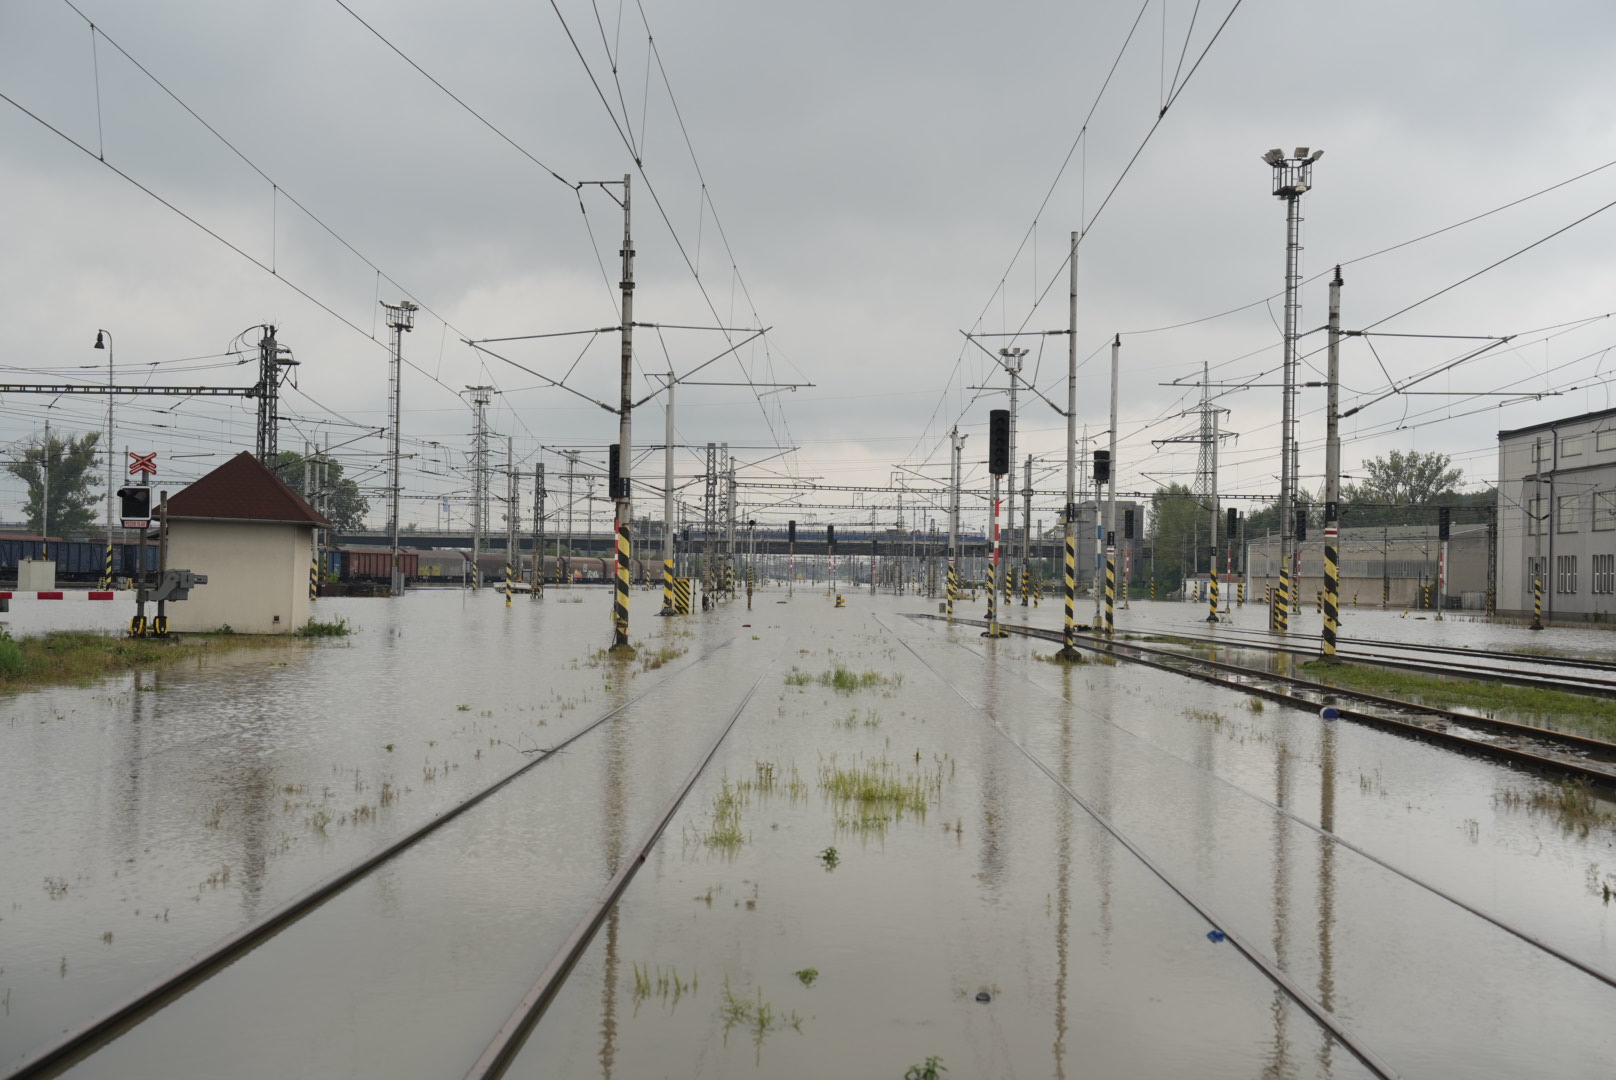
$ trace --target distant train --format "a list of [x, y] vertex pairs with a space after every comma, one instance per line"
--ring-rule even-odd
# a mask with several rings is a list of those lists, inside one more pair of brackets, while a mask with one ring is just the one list
[[[408, 584], [459, 583], [466, 579], [470, 552], [458, 549], [400, 549], [400, 567]], [[326, 550], [325, 580], [358, 583], [385, 583], [390, 578], [390, 550], [386, 548], [347, 546]], [[600, 583], [612, 581], [616, 570], [612, 560], [598, 557], [575, 556], [568, 560], [574, 581]], [[483, 551], [479, 560], [483, 582], [492, 584], [503, 580], [506, 565], [504, 553]], [[661, 582], [661, 564], [637, 559], [632, 562], [631, 580], [637, 583], [648, 580], [652, 575]], [[545, 555], [545, 583], [557, 582], [557, 558]], [[519, 578], [530, 567], [531, 556], [523, 555]]]
[[[19, 562], [28, 559], [39, 560], [48, 559], [56, 562], [56, 577], [59, 582], [97, 582], [104, 576], [106, 549], [105, 541], [66, 541], [38, 536], [8, 534], [0, 536], [0, 578], [16, 580]], [[113, 543], [113, 576], [117, 579], [134, 576], [138, 564], [138, 545], [133, 541]], [[155, 571], [159, 562], [157, 545], [149, 542], [146, 547], [146, 563], [148, 570]]]

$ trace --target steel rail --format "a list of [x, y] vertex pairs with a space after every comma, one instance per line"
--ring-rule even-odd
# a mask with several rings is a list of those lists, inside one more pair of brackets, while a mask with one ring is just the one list
[[600, 927], [662, 835], [677, 810], [739, 718], [773, 665], [772, 660], [761, 672], [683, 783], [642, 839], [634, 855], [625, 861], [534, 983], [495, 1034], [466, 1075], [466, 1080], [495, 1080], [503, 1076], [521, 1050], [531, 1030], [554, 999]]
[[1575, 957], [1430, 883], [1363, 848], [1333, 831], [1316, 824], [1209, 769], [1153, 742], [1107, 716], [1088, 708], [1036, 681], [1024, 672], [1003, 664], [963, 641], [953, 641], [955, 645], [1024, 681], [1043, 694], [1066, 702], [1079, 711], [1129, 736], [1145, 746], [1179, 762], [1371, 862], [1559, 960], [1616, 989], [1616, 976]]
[[[1323, 684], [1132, 644], [1097, 642], [1079, 639], [1075, 644], [1090, 651], [1259, 696], [1292, 706], [1319, 704], [1289, 693], [1245, 682], [1236, 682], [1209, 672], [1189, 670], [1182, 662], [1228, 671], [1247, 678], [1285, 684], [1338, 698], [1352, 698], [1427, 716], [1460, 725], [1488, 728], [1515, 736], [1605, 754], [1616, 766], [1616, 744], [1561, 732], [1484, 717], [1461, 714]], [[1602, 770], [1516, 748], [1471, 738], [1438, 728], [1336, 705], [1343, 719], [1353, 720], [1400, 734], [1441, 743], [1538, 771], [1570, 776], [1606, 786], [1616, 785], [1616, 770]], [[1019, 625], [1000, 623], [1006, 631], [1044, 640], [1060, 640], [1057, 632]], [[1182, 663], [1176, 665], [1148, 659], [1144, 652], [1170, 657]], [[956, 624], [986, 626], [982, 620], [955, 619]], [[937, 616], [912, 614], [911, 618], [936, 620]], [[1142, 655], [1127, 655], [1128, 650]]]
[[[1428, 652], [1474, 659], [1507, 661], [1536, 666], [1577, 668], [1605, 672], [1616, 672], [1616, 662], [1578, 657], [1561, 657], [1514, 653], [1497, 650], [1482, 650], [1460, 647], [1377, 639], [1362, 639], [1354, 638], [1340, 644], [1342, 650], [1355, 650], [1365, 647], [1393, 648], [1414, 652]], [[1216, 637], [1204, 637], [1172, 631], [1141, 627], [1149, 633], [1190, 638], [1207, 641], [1226, 641], [1238, 637], [1261, 643], [1271, 642], [1272, 638], [1263, 631], [1240, 628], [1222, 628]], [[1321, 640], [1319, 635], [1300, 634], [1292, 632], [1289, 636], [1291, 640], [1317, 642]], [[1302, 651], [1294, 648], [1288, 651]]]
[[[1343, 659], [1351, 659], [1381, 667], [1440, 675], [1458, 675], [1531, 688], [1577, 692], [1605, 696], [1616, 696], [1616, 681], [1566, 673], [1510, 671], [1492, 667], [1452, 663], [1434, 659], [1425, 660], [1363, 651], [1350, 645], [1339, 646], [1338, 655]], [[1176, 638], [1188, 644], [1205, 644], [1272, 653], [1296, 653], [1302, 651], [1292, 646], [1278, 645], [1256, 639], [1207, 637], [1154, 630], [1151, 637]]]
[[329, 879], [312, 886], [202, 951], [181, 966], [130, 998], [26, 1057], [0, 1080], [24, 1080], [56, 1074], [90, 1054], [223, 967], [245, 955], [376, 868], [548, 760], [607, 721], [640, 702], [735, 641], [731, 637], [678, 669], [631, 699], [605, 713], [533, 759]]
[[1075, 791], [1040, 759], [1015, 738], [988, 710], [965, 695], [963, 691], [923, 657], [917, 650], [876, 616], [875, 620], [936, 677], [1080, 807], [1151, 872], [1245, 957], [1378, 1077], [1390, 1080], [1400, 1075], [1369, 1046], [1252, 943], [1214, 914], [1206, 904], [1195, 897], [1152, 859], [1105, 815]]

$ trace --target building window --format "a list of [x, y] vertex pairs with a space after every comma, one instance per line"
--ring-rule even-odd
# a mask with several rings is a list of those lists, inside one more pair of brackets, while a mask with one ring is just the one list
[[1592, 528], [1596, 531], [1607, 531], [1616, 529], [1616, 489], [1609, 491], [1593, 492]]
[[1596, 433], [1596, 450], [1602, 452], [1616, 450], [1616, 429], [1601, 431]]
[[1582, 436], [1566, 438], [1561, 442], [1560, 457], [1568, 458], [1582, 455], [1584, 441]]
[[1526, 505], [1526, 535], [1530, 536], [1541, 535], [1543, 531], [1543, 499], [1539, 497], [1528, 499]]
[[1527, 560], [1527, 579], [1534, 589], [1546, 584], [1544, 580], [1546, 572], [1546, 558], [1529, 558]]
[[1616, 554], [1593, 555], [1592, 560], [1593, 579], [1592, 591], [1597, 594], [1609, 594], [1616, 593]]
[[1557, 501], [1556, 531], [1560, 533], [1574, 533], [1578, 531], [1580, 523], [1580, 513], [1582, 498], [1580, 494], [1560, 496]]
[[1556, 556], [1556, 592], [1563, 594], [1575, 594], [1577, 590], [1577, 556]]

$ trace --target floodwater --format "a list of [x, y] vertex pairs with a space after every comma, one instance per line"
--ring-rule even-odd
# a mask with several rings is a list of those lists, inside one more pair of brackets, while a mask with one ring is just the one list
[[[1529, 805], [1545, 783], [1484, 761], [1269, 703], [1254, 712], [1243, 695], [1131, 664], [1054, 665], [1039, 659], [1052, 645], [903, 617], [937, 610], [935, 601], [851, 593], [838, 611], [821, 590], [771, 588], [706, 615], [656, 620], [656, 594], [634, 594], [638, 662], [603, 659], [610, 596], [600, 589], [553, 591], [542, 601], [421, 591], [398, 600], [320, 600], [320, 617], [347, 616], [352, 637], [212, 658], [194, 667], [0, 700], [0, 1070], [182, 964], [186, 957], [505, 774], [620, 704], [623, 712], [70, 1070], [81, 1077], [439, 1077], [463, 1074], [755, 682], [757, 692], [515, 1063], [511, 1076], [896, 1076], [937, 1056], [949, 1076], [1361, 1076], [1368, 1070], [1138, 859], [1025, 756], [1033, 755], [1235, 934], [1280, 967], [1314, 1003], [1405, 1076], [1607, 1076], [1616, 1057], [1615, 990], [1276, 812], [1273, 803], [1606, 972], [1616, 972], [1607, 885], [1616, 890], [1616, 832], [1598, 822], [1585, 832]], [[1188, 629], [1187, 605], [1135, 605], [1119, 629]], [[1454, 622], [1411, 625], [1517, 645], [1549, 645], [1543, 635]], [[1034, 617], [1057, 626], [1060, 605], [1046, 601]], [[822, 683], [838, 666], [863, 679]]]

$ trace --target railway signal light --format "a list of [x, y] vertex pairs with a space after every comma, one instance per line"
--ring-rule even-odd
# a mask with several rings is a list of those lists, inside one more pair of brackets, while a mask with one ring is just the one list
[[1227, 522], [1226, 535], [1231, 538], [1235, 536], [1238, 528], [1238, 513], [1236, 509], [1232, 507], [1227, 510]]
[[1450, 540], [1451, 526], [1451, 509], [1447, 507], [1438, 507], [1438, 538], [1441, 542]]
[[826, 525], [826, 536], [827, 548], [834, 551], [835, 545], [835, 534], [834, 525]]
[[1133, 509], [1124, 509], [1124, 539], [1129, 540], [1134, 539], [1135, 533], [1135, 513]]
[[1308, 513], [1306, 509], [1298, 508], [1295, 511], [1294, 537], [1298, 542], [1307, 540], [1307, 521]]
[[121, 507], [122, 528], [149, 528], [151, 516], [151, 488], [144, 486], [123, 487], [118, 491]]
[[796, 520], [788, 520], [788, 542], [794, 545], [796, 538]]
[[628, 481], [621, 473], [621, 457], [620, 444], [611, 444], [609, 448], [609, 498], [617, 500], [629, 498]]
[[1095, 450], [1093, 457], [1093, 477], [1096, 484], [1109, 483], [1111, 474], [1110, 450]]
[[991, 475], [1002, 476], [1009, 472], [1009, 431], [1010, 415], [1008, 410], [1002, 409], [990, 410], [989, 455], [989, 471]]

